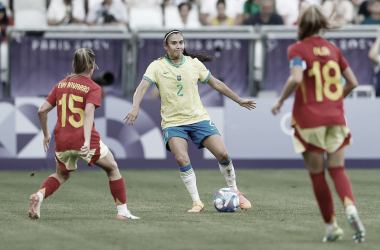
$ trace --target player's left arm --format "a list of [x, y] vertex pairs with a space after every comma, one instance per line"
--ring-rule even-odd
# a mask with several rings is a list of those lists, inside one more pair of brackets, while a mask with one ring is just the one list
[[303, 79], [303, 70], [301, 65], [297, 65], [291, 68], [291, 72], [289, 77], [278, 100], [276, 101], [272, 107], [272, 113], [275, 115], [279, 113], [284, 101], [298, 88], [301, 83]]
[[48, 127], [47, 120], [48, 120], [47, 116], [50, 111], [55, 107], [49, 103], [49, 102], [45, 100], [43, 104], [40, 107], [38, 111], [38, 115], [41, 127], [43, 131], [44, 137], [43, 143], [44, 151], [47, 152], [47, 150], [49, 147], [49, 143], [51, 139], [51, 136], [49, 132]]
[[244, 99], [240, 97], [229, 88], [221, 81], [217, 79], [213, 76], [211, 74], [209, 81], [207, 82], [211, 87], [219, 92], [237, 103], [241, 106], [247, 108], [248, 110], [255, 109], [256, 107], [256, 103], [254, 100]]
[[349, 67], [347, 67], [344, 71], [343, 69], [342, 75], [346, 81], [346, 83], [343, 88], [343, 93], [344, 97], [345, 97], [350, 94], [352, 90], [358, 86], [358, 82], [356, 77], [351, 68]]

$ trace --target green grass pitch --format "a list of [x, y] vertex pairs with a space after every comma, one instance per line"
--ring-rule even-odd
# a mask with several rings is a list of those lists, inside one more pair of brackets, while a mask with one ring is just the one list
[[331, 243], [322, 243], [325, 228], [313, 195], [309, 178], [306, 170], [236, 170], [238, 187], [253, 204], [253, 208], [248, 211], [239, 210], [234, 213], [218, 213], [213, 206], [213, 195], [219, 188], [226, 187], [225, 179], [218, 170], [196, 170], [199, 194], [205, 203], [205, 213], [190, 214], [186, 211], [191, 208], [192, 201], [180, 178], [177, 170], [151, 171], [121, 171], [126, 183], [128, 207], [134, 215], [141, 216], [142, 220], [116, 220], [116, 208], [108, 186], [108, 179], [103, 171], [76, 171], [68, 181], [53, 195], [44, 201], [41, 207], [41, 220], [30, 220], [27, 216], [30, 195], [35, 192], [51, 172], [37, 172], [36, 177], [30, 177], [28, 172], [0, 172], [0, 250], [33, 250], [98, 249], [103, 250], [152, 249], [156, 250], [253, 249], [257, 250], [264, 249], [314, 250], [323, 249], [380, 249], [380, 197], [379, 192], [380, 170], [346, 170], [352, 182], [361, 218], [367, 230], [366, 242], [356, 245], [351, 238], [351, 232], [338, 197], [334, 191], [335, 206], [338, 222], [346, 234], [342, 241]]

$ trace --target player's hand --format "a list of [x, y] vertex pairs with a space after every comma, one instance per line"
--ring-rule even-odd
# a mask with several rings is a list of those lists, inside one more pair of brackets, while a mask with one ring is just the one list
[[85, 159], [88, 159], [90, 155], [90, 142], [87, 142], [85, 141], [83, 146], [81, 148], [81, 153], [80, 151], [79, 155], [85, 156]]
[[47, 151], [49, 147], [49, 143], [51, 139], [51, 135], [50, 134], [46, 137], [44, 137], [43, 142], [44, 151], [47, 152]]
[[133, 125], [138, 116], [139, 110], [139, 108], [133, 107], [132, 109], [123, 120], [125, 120], [125, 123], [129, 125]]
[[248, 109], [249, 110], [254, 109], [256, 108], [256, 104], [255, 100], [243, 99], [242, 99], [239, 104], [239, 105]]
[[284, 103], [278, 100], [273, 104], [273, 105], [271, 110], [274, 115], [278, 115], [276, 114], [280, 113], [280, 109], [283, 104]]

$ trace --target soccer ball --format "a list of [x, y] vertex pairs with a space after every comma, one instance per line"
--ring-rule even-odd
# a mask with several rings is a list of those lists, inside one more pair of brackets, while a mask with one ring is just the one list
[[228, 188], [223, 188], [219, 190], [218, 190], [214, 196], [214, 206], [218, 212], [234, 212], [239, 206], [239, 197], [237, 193], [237, 192], [232, 189]]

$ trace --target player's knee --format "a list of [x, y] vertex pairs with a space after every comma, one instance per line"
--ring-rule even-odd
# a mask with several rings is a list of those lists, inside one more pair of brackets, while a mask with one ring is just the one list
[[67, 172], [63, 172], [59, 174], [64, 180], [65, 181], [67, 181], [71, 176], [71, 172], [65, 173]]
[[228, 151], [224, 151], [220, 153], [219, 152], [217, 159], [219, 162], [227, 162], [229, 160], [229, 156]]
[[190, 164], [190, 160], [188, 156], [188, 155], [183, 154], [179, 154], [175, 156], [175, 158], [179, 166], [186, 166]]
[[111, 165], [111, 169], [116, 170], [118, 170], [118, 166], [115, 160], [113, 161], [112, 161]]

